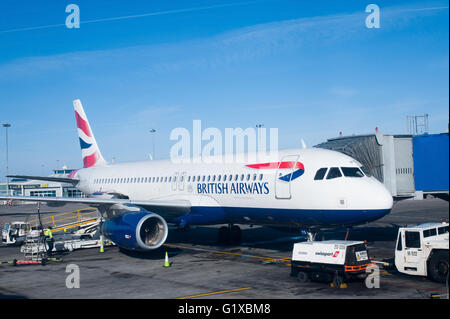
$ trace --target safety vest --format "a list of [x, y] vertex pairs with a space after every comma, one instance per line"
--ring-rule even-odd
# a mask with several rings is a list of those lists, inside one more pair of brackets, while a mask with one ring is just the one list
[[44, 235], [49, 237], [50, 238], [54, 237], [52, 235], [52, 231], [50, 229], [46, 229], [44, 233]]

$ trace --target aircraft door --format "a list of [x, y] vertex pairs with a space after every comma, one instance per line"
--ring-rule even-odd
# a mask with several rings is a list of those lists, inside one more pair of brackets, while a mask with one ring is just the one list
[[177, 171], [172, 178], [172, 183], [171, 187], [172, 191], [176, 191], [177, 189], [177, 185], [179, 177], [179, 173]]
[[275, 175], [275, 197], [278, 199], [291, 199], [291, 180], [292, 174], [296, 169], [296, 165], [298, 161], [299, 155], [288, 155], [283, 157], [278, 164], [278, 168]]
[[179, 178], [178, 185], [178, 190], [182, 191], [184, 190], [184, 186], [186, 177], [186, 172], [182, 172]]

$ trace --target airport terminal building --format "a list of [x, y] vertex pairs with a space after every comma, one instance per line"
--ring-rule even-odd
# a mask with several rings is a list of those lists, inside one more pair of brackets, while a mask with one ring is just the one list
[[[85, 197], [85, 194], [78, 190], [73, 185], [68, 183], [52, 182], [25, 179], [11, 178], [9, 181], [9, 195], [20, 196], [34, 196], [57, 197]], [[74, 171], [74, 169], [69, 169], [66, 167], [54, 170], [50, 177], [68, 177], [70, 173]], [[0, 182], [0, 194], [7, 194], [7, 182]]]

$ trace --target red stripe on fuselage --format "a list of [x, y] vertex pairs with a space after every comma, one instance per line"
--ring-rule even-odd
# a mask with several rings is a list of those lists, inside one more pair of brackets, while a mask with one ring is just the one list
[[284, 169], [295, 168], [304, 170], [304, 165], [302, 164], [303, 163], [290, 161], [291, 162], [274, 162], [268, 163], [254, 164], [246, 165], [247, 167], [257, 169], [279, 169], [277, 168]]
[[77, 111], [75, 111], [76, 120], [77, 124], [77, 127], [83, 131], [88, 137], [91, 137], [91, 135], [88, 123], [79, 115]]

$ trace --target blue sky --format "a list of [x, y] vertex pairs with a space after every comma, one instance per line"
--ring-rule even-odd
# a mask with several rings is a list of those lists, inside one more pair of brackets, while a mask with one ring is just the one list
[[[46, 174], [58, 164], [78, 168], [82, 163], [71, 100], [80, 97], [104, 157], [117, 162], [145, 160], [152, 151], [151, 127], [156, 129], [156, 158], [167, 158], [174, 143], [168, 138], [175, 127], [191, 129], [193, 120], [201, 119], [203, 128], [253, 127], [261, 122], [267, 128], [278, 127], [280, 148], [300, 147], [302, 138], [309, 147], [336, 135], [371, 133], [377, 127], [389, 134], [406, 133], [406, 115], [429, 114], [431, 134], [446, 131], [448, 126], [449, 84], [449, 10], [447, 1], [309, 1], [275, 0], [235, 1], [231, 0], [175, 1], [35, 1], [1, 0], [0, 8], [0, 122], [13, 124], [9, 131], [9, 173]], [[381, 29], [365, 28], [365, 6], [376, 3], [381, 9]], [[80, 29], [68, 29], [64, 25], [67, 14], [64, 9], [72, 2], [80, 7], [81, 25]], [[5, 175], [5, 130], [0, 126], [0, 177]]]

